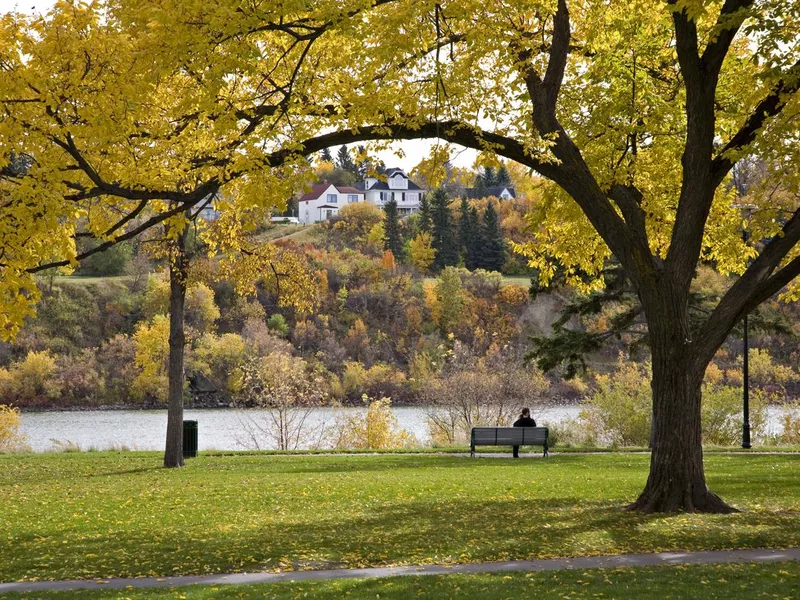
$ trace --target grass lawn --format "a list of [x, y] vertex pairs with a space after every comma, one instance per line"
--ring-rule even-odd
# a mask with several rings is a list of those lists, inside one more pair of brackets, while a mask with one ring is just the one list
[[705, 460], [710, 486], [744, 512], [734, 515], [639, 515], [623, 510], [645, 484], [648, 455], [558, 455], [546, 460], [415, 455], [291, 456], [240, 455], [206, 456], [190, 460], [183, 470], [163, 470], [159, 453], [83, 453], [0, 456], [0, 581], [209, 573], [427, 563], [447, 563], [674, 550], [800, 546], [800, 455], [711, 455]]
[[389, 600], [459, 598], [476, 598], [487, 600], [530, 598], [540, 600], [593, 600], [597, 599], [638, 600], [655, 597], [666, 600], [711, 600], [786, 599], [795, 598], [800, 585], [797, 563], [758, 564], [625, 569], [496, 574], [489, 575], [409, 576], [381, 579], [271, 584], [246, 586], [200, 586], [155, 590], [131, 590], [94, 592], [80, 591], [42, 594], [12, 594], [8, 599], [39, 598], [51, 600], [70, 600], [75, 598], [152, 600], [183, 599], [197, 600], [252, 599], [292, 600], [307, 598], [322, 600], [337, 600], [341, 598], [379, 598]]

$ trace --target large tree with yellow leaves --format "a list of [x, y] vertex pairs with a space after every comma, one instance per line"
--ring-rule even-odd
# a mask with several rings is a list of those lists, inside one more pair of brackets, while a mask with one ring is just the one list
[[[244, 212], [289, 194], [305, 154], [324, 147], [365, 140], [437, 137], [522, 163], [552, 182], [544, 209], [530, 218], [534, 240], [522, 249], [547, 280], [558, 264], [579, 285], [602, 285], [601, 267], [613, 253], [635, 286], [647, 318], [653, 361], [653, 445], [650, 478], [633, 508], [646, 511], [731, 511], [706, 485], [700, 435], [701, 380], [708, 363], [733, 326], [746, 312], [780, 291], [795, 300], [800, 269], [797, 154], [800, 71], [800, 3], [780, 0], [613, 0], [297, 0], [290, 2], [141, 1], [80, 6], [62, 3], [48, 20], [3, 18], [1, 139], [6, 166], [15, 155], [32, 161], [23, 178], [5, 168], [0, 243], [2, 254], [2, 332], [12, 335], [36, 295], [29, 273], [44, 262], [74, 259], [73, 235], [86, 231], [106, 245], [153, 222], [179, 216], [222, 187], [230, 209]], [[689, 288], [700, 260], [740, 277], [704, 322], [692, 329], [688, 315]], [[730, 183], [731, 170], [743, 157], [758, 157], [768, 175], [743, 200]]]

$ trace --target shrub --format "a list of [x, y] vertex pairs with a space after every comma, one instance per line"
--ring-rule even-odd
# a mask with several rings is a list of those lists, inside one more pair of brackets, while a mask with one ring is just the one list
[[258, 449], [263, 448], [263, 439], [268, 440], [274, 448], [282, 450], [293, 450], [307, 445], [316, 438], [316, 443], [309, 444], [315, 447], [319, 446], [325, 433], [324, 426], [310, 426], [309, 419], [315, 407], [324, 403], [327, 399], [323, 377], [320, 373], [312, 371], [304, 360], [285, 354], [276, 353], [269, 356], [251, 359], [242, 366], [240, 389], [237, 395], [239, 402], [247, 406], [255, 406], [270, 409], [257, 417], [249, 416], [240, 421], [245, 431], [245, 441], [241, 444]]
[[[104, 251], [95, 254], [88, 257], [81, 262], [77, 270], [77, 274], [87, 276], [117, 276], [126, 272], [129, 268], [133, 254], [133, 249], [130, 242], [122, 242], [114, 245]], [[88, 250], [88, 245], [81, 244], [80, 250]]]
[[[742, 430], [742, 394], [739, 388], [727, 386], [706, 384], [703, 389], [703, 396], [701, 408], [702, 438], [704, 443], [719, 445], [736, 445], [741, 442]], [[754, 440], [763, 434], [766, 422], [766, 412], [769, 398], [767, 394], [760, 390], [753, 390], [750, 397], [750, 414], [751, 436]]]
[[652, 393], [650, 384], [651, 374], [649, 364], [639, 364], [620, 358], [617, 369], [612, 375], [596, 375], [596, 391], [587, 399], [586, 407], [581, 413], [581, 420], [587, 425], [588, 437], [606, 441], [614, 445], [629, 446], [647, 446], [650, 439], [652, 404]]
[[442, 445], [467, 442], [473, 426], [508, 426], [523, 406], [534, 406], [541, 401], [550, 384], [539, 372], [520, 369], [514, 363], [499, 364], [488, 361], [481, 361], [476, 365], [429, 380], [428, 384], [419, 392], [428, 407], [426, 417], [431, 438], [436, 445]]
[[289, 333], [289, 327], [284, 316], [278, 313], [275, 313], [268, 318], [267, 325], [270, 330], [281, 337], [286, 337]]
[[241, 377], [241, 368], [247, 355], [245, 339], [237, 334], [227, 333], [220, 336], [212, 334], [206, 334], [202, 336], [193, 350], [191, 358], [188, 362], [189, 370], [201, 373], [210, 379], [217, 389], [231, 393], [237, 390]]
[[136, 346], [135, 363], [139, 370], [132, 387], [132, 392], [137, 399], [142, 400], [150, 397], [162, 402], [166, 402], [168, 394], [168, 383], [167, 364], [169, 353], [169, 318], [163, 315], [156, 315], [151, 324], [141, 322], [133, 337]]
[[19, 432], [21, 417], [19, 409], [8, 405], [0, 405], [0, 452], [7, 452], [28, 450], [29, 448], [26, 443], [26, 437]]
[[259, 356], [265, 356], [277, 352], [288, 354], [292, 354], [292, 345], [287, 341], [279, 337], [273, 333], [262, 319], [249, 319], [245, 321], [242, 331], [242, 336], [246, 341], [253, 352]]
[[29, 352], [24, 360], [15, 363], [8, 369], [0, 369], [0, 397], [19, 406], [28, 406], [46, 403], [55, 399], [60, 395], [60, 390], [55, 376], [57, 368], [55, 358], [47, 351], [40, 352]]
[[384, 397], [374, 401], [364, 394], [362, 400], [369, 405], [366, 413], [357, 415], [340, 417], [335, 424], [334, 441], [334, 447], [341, 449], [383, 449], [396, 448], [415, 445], [417, 440], [405, 430], [400, 428], [395, 415], [391, 408], [391, 399]]
[[57, 378], [61, 404], [74, 405], [85, 403], [101, 403], [105, 397], [105, 382], [98, 365], [97, 356], [94, 350], [87, 349], [76, 355], [60, 355], [57, 360]]
[[[767, 349], [750, 348], [749, 353], [749, 375], [756, 384], [762, 385], [775, 384], [784, 385], [797, 376], [792, 368], [775, 363], [771, 355]], [[738, 366], [743, 364], [743, 356], [738, 356], [737, 361]]]
[[100, 346], [96, 351], [96, 358], [99, 370], [105, 383], [105, 401], [110, 404], [126, 404], [135, 400], [132, 391], [132, 387], [138, 373], [136, 362], [136, 343], [133, 338], [126, 335], [118, 334]]
[[800, 444], [800, 405], [795, 404], [794, 406], [788, 409], [782, 419], [783, 431], [777, 441], [784, 444], [791, 445], [796, 445]]
[[388, 395], [392, 393], [402, 393], [405, 387], [406, 379], [405, 374], [392, 366], [384, 363], [377, 363], [368, 369], [360, 362], [350, 361], [345, 363], [345, 369], [342, 378], [342, 385], [345, 395], [351, 398], [367, 395], [376, 397]]

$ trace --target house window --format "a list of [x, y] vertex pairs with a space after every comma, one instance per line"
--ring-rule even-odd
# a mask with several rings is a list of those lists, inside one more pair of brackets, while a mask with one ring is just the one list
[[380, 192], [380, 201], [383, 202], [385, 201], [385, 194], [384, 192]]
[[350, 194], [352, 195], [348, 195], [348, 202], [357, 202], [358, 200], [358, 196], [354, 194]]
[[401, 202], [405, 202], [406, 198], [406, 194], [405, 193], [401, 193]]
[[327, 197], [327, 202], [332, 203], [336, 203], [338, 202], [338, 198], [337, 194], [328, 194]]
[[325, 216], [326, 220], [331, 218], [334, 213], [333, 214], [333, 210], [329, 209], [328, 208], [325, 212]]

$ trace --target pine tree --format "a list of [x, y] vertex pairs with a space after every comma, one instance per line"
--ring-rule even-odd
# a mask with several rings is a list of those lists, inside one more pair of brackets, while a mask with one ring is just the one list
[[389, 200], [384, 206], [384, 249], [391, 251], [394, 256], [398, 260], [402, 258], [403, 250], [403, 243], [398, 216], [397, 204], [396, 200]]
[[489, 195], [488, 189], [484, 175], [484, 174], [479, 172], [475, 177], [474, 188], [474, 198], [483, 198]]
[[483, 179], [484, 183], [487, 188], [493, 187], [497, 185], [497, 176], [494, 170], [491, 166], [484, 167]]
[[[471, 209], [466, 197], [462, 197], [460, 208], [459, 235], [461, 250], [466, 268], [471, 270], [476, 268], [476, 257], [477, 237], [479, 233], [477, 221], [477, 210]], [[475, 216], [473, 217], [473, 210]]]
[[449, 205], [450, 201], [445, 191], [440, 188], [433, 193], [431, 205], [433, 229], [433, 245], [437, 253], [434, 262], [434, 268], [440, 271], [443, 267], [457, 265], [459, 257], [459, 252], [457, 236], [453, 226]]
[[473, 232], [470, 245], [465, 256], [465, 265], [468, 269], [473, 270], [479, 268], [479, 259], [481, 251], [483, 236], [481, 225], [480, 216], [476, 207], [471, 205], [469, 212], [469, 226]]
[[351, 173], [358, 178], [358, 170], [346, 146], [344, 145], [339, 148], [337, 154], [336, 163], [336, 167], [344, 171]]
[[503, 163], [497, 171], [496, 176], [496, 186], [508, 186], [511, 182], [510, 175], [505, 165]]
[[330, 149], [326, 147], [321, 151], [320, 156], [320, 160], [328, 162], [333, 163], [333, 158], [331, 154]]
[[432, 234], [433, 230], [432, 219], [432, 213], [431, 206], [428, 194], [423, 194], [420, 204], [419, 211], [419, 228], [420, 232], [425, 233]]
[[482, 231], [481, 250], [478, 260], [480, 268], [492, 271], [501, 271], [505, 261], [505, 245], [497, 214], [491, 201], [487, 206], [484, 214]]

